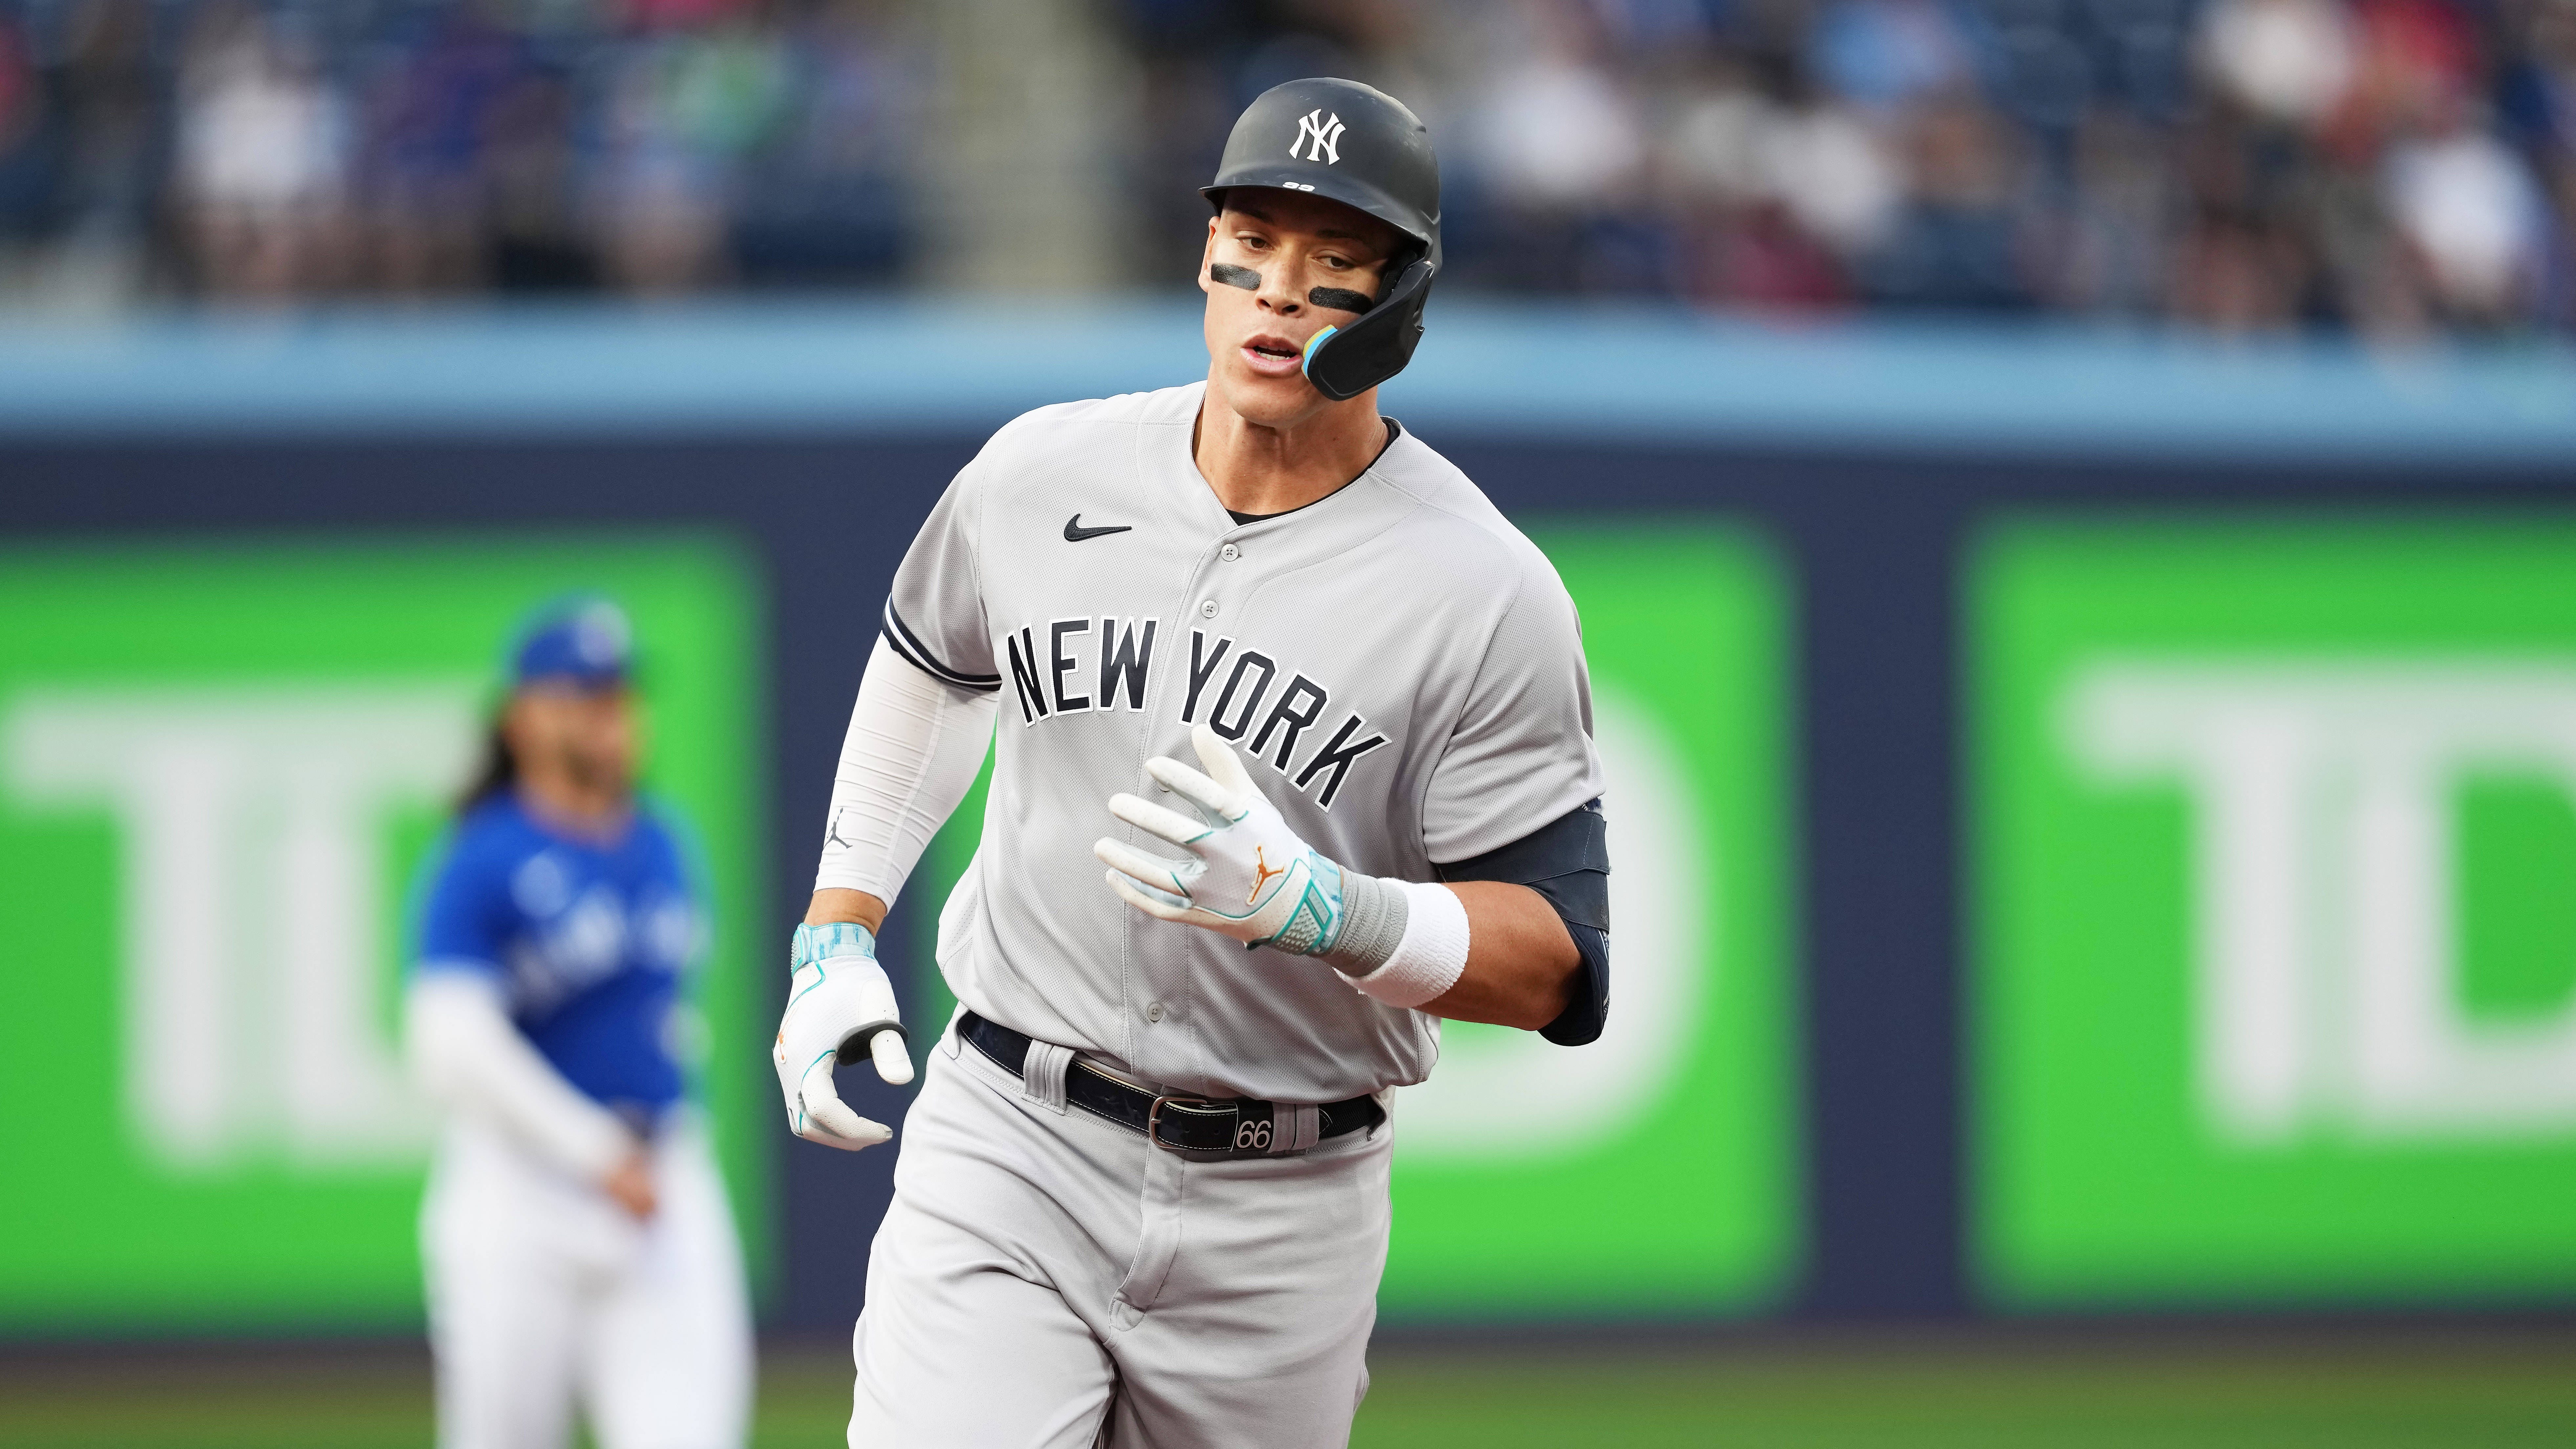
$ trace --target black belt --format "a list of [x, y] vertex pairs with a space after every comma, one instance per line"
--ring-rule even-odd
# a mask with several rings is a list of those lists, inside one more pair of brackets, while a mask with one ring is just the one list
[[[1277, 1156], [1302, 1151], [1319, 1141], [1379, 1126], [1386, 1113], [1372, 1094], [1310, 1107], [1244, 1098], [1212, 1098], [1157, 1094], [1113, 1077], [1076, 1057], [1065, 1070], [1066, 1103], [1144, 1135], [1157, 1146], [1197, 1161]], [[1022, 1076], [1033, 1039], [968, 1010], [958, 1025], [961, 1037], [1014, 1076]]]

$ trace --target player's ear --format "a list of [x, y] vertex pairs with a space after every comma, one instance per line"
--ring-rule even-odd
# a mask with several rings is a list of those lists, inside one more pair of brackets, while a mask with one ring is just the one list
[[1212, 215], [1208, 222], [1202, 257], [1197, 276], [1197, 283], [1203, 293], [1211, 291], [1212, 284], [1209, 269], [1213, 262], [1220, 216]]
[[533, 708], [524, 692], [514, 692], [504, 700], [495, 720], [496, 731], [506, 746], [515, 754], [524, 755], [529, 743], [527, 737], [531, 728], [529, 717]]

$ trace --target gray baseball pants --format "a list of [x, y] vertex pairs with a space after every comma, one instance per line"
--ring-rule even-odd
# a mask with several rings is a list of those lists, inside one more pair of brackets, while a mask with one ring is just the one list
[[875, 1239], [864, 1308], [853, 1335], [856, 1375], [850, 1449], [937, 1445], [945, 1449], [1188, 1449], [1192, 1446], [1343, 1446], [1368, 1380], [1364, 1361], [1388, 1239], [1391, 1127], [1345, 1134], [1296, 1157], [1194, 1163], [1151, 1145], [1139, 1134], [1046, 1100], [1050, 1083], [1026, 1084], [959, 1039], [952, 1026], [930, 1054], [925, 1083], [905, 1120], [892, 1205]]

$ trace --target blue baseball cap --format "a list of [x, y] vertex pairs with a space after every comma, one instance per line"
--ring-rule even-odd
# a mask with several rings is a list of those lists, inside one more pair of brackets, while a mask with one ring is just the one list
[[515, 688], [541, 682], [569, 682], [583, 688], [602, 689], [625, 685], [633, 668], [632, 632], [625, 612], [612, 602], [599, 596], [578, 596], [556, 601], [540, 609], [522, 629], [512, 653], [511, 677]]

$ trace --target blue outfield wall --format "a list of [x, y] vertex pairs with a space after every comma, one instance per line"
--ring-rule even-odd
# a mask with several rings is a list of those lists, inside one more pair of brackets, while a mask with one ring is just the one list
[[[1790, 589], [1797, 902], [1792, 928], [1802, 1016], [1804, 1260], [1780, 1312], [1791, 1319], [1880, 1321], [1971, 1314], [1962, 1000], [1961, 565], [1976, 531], [2000, 515], [2253, 517], [2330, 511], [2515, 518], [2564, 510], [2576, 475], [2576, 353], [2554, 344], [2380, 354], [2300, 339], [2227, 344], [2161, 334], [1992, 325], [1765, 325], [1668, 313], [1440, 304], [1416, 367], [1386, 389], [1384, 407], [1458, 462], [1515, 518], [1706, 516], [1748, 526], [1774, 544]], [[716, 530], [744, 543], [769, 589], [769, 873], [779, 922], [795, 918], [835, 752], [886, 580], [925, 509], [993, 425], [1032, 405], [1188, 381], [1205, 370], [1195, 309], [1186, 297], [1075, 307], [793, 302], [638, 309], [367, 312], [82, 324], [23, 318], [0, 322], [0, 534], [11, 540], [642, 530]], [[893, 1154], [784, 1153], [782, 1323], [822, 1328], [849, 1321]]]

